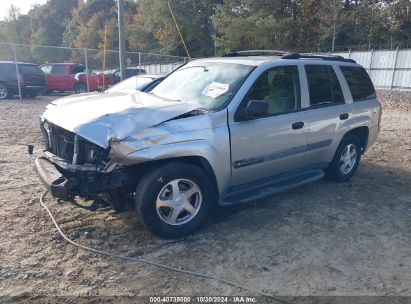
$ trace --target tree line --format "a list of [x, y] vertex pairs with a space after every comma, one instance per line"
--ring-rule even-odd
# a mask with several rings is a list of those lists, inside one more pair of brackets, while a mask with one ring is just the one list
[[[195, 57], [218, 55], [236, 50], [253, 49], [278, 49], [307, 52], [349, 50], [347, 49], [411, 48], [411, 0], [327, 0], [323, 1], [315, 0], [170, 0], [173, 10], [191, 55]], [[107, 49], [118, 50], [117, 4], [116, 0], [49, 0], [43, 5], [36, 5], [26, 14], [21, 14], [15, 6], [10, 6], [7, 18], [0, 22], [0, 42], [102, 49], [105, 36]], [[126, 44], [128, 50], [186, 56], [183, 46], [180, 40], [166, 0], [126, 0], [125, 4]]]

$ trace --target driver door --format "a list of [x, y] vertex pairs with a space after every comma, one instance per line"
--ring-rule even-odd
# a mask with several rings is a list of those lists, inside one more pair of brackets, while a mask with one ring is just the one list
[[[308, 125], [305, 112], [301, 110], [301, 80], [299, 68], [296, 64], [287, 66], [277, 66], [264, 71], [253, 84], [238, 108], [233, 122], [230, 126], [232, 162], [232, 175], [231, 186], [233, 186], [284, 173], [292, 172], [300, 168], [308, 138]], [[245, 117], [244, 110], [250, 100], [259, 100], [268, 103], [268, 113], [262, 117], [255, 118]]]

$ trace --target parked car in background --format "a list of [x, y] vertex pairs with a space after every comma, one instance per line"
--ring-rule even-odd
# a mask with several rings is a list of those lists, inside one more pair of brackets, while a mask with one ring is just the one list
[[[131, 77], [143, 74], [147, 74], [146, 70], [141, 68], [135, 67], [127, 67], [126, 70], [125, 76], [123, 80]], [[120, 69], [118, 69], [113, 73], [114, 79], [114, 83], [117, 83], [121, 81], [121, 74]]]
[[107, 93], [127, 91], [138, 91], [147, 92], [152, 89], [165, 78], [165, 75], [159, 74], [143, 74], [145, 75], [134, 76], [127, 79], [113, 86], [105, 91]]
[[108, 75], [104, 75], [104, 86], [103, 83], [103, 74], [92, 74], [88, 73], [83, 65], [74, 63], [50, 63], [41, 65], [41, 68], [46, 76], [46, 80], [47, 86], [50, 92], [55, 91], [63, 92], [66, 91], [73, 91], [76, 93], [83, 93], [89, 91], [100, 91], [113, 84], [114, 76], [110, 74]]
[[37, 65], [29, 63], [17, 63], [18, 77], [16, 71], [16, 63], [9, 61], [0, 61], [0, 99], [10, 98], [15, 95], [19, 93], [18, 84], [19, 82], [22, 95], [34, 98], [38, 94], [47, 89], [44, 73], [42, 71]]

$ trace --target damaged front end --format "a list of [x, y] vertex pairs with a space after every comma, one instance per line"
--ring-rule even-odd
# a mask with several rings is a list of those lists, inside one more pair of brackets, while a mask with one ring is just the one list
[[40, 128], [44, 139], [45, 151], [35, 160], [35, 168], [41, 180], [54, 197], [69, 200], [75, 195], [93, 197], [101, 193], [120, 188], [131, 187], [136, 179], [135, 169], [132, 165], [121, 162], [128, 155], [113, 155], [112, 147], [131, 135], [199, 108], [197, 104], [184, 103], [172, 100], [168, 100], [143, 93], [134, 93], [86, 94], [78, 96], [70, 96], [54, 101], [48, 105], [41, 118]]
[[94, 196], [99, 193], [107, 191], [114, 188], [122, 187], [130, 180], [131, 168], [116, 168], [116, 163], [110, 159], [110, 147], [103, 148], [91, 142], [76, 134], [44, 120], [42, 120], [40, 125], [45, 145], [45, 151], [35, 161], [35, 168], [42, 182], [53, 196], [65, 200], [70, 200], [76, 195], [85, 196]]

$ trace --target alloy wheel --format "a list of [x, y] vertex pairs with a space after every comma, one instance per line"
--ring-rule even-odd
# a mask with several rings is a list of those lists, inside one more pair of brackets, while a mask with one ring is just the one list
[[201, 208], [202, 200], [202, 196], [201, 191], [198, 185], [192, 181], [187, 179], [176, 179], [171, 181], [163, 187], [157, 197], [156, 204], [156, 210], [158, 215], [162, 221], [170, 225], [182, 225], [187, 223], [195, 217]]
[[355, 167], [357, 160], [357, 150], [355, 145], [353, 144], [348, 144], [344, 149], [341, 155], [339, 165], [341, 172], [345, 175], [349, 174], [354, 167]]
[[8, 93], [7, 89], [4, 85], [0, 85], [0, 99], [4, 99], [6, 98]]

